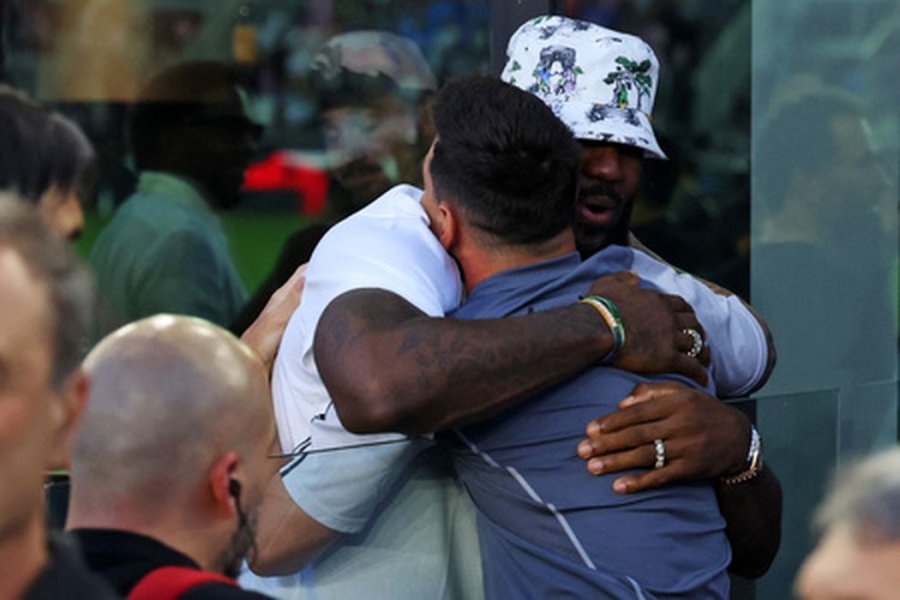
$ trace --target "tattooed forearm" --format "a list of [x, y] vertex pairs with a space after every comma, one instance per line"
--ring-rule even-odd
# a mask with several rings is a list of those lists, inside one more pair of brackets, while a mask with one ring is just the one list
[[334, 300], [324, 313], [317, 328], [315, 343], [316, 359], [320, 374], [336, 405], [344, 425], [352, 431], [365, 432], [391, 430], [415, 433], [435, 431], [460, 422], [482, 418], [508, 407], [511, 403], [573, 374], [602, 358], [610, 349], [612, 340], [595, 311], [588, 306], [578, 305], [522, 317], [468, 321], [430, 318], [395, 294], [372, 289], [351, 291]]

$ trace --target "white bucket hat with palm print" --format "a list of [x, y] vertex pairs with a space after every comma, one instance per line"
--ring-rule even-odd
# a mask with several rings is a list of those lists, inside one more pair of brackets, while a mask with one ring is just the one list
[[628, 145], [643, 149], [646, 156], [666, 159], [659, 146], [650, 122], [658, 81], [659, 63], [652, 49], [640, 38], [590, 23], [559, 16], [536, 17], [523, 24], [510, 39], [507, 50], [507, 63], [501, 75], [503, 80], [540, 97], [573, 132], [576, 138]]

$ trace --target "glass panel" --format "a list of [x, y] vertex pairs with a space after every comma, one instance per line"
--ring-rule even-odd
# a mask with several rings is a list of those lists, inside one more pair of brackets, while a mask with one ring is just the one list
[[812, 546], [810, 517], [820, 500], [838, 458], [839, 398], [836, 390], [762, 397], [757, 401], [757, 422], [759, 429], [765, 433], [765, 450], [766, 460], [780, 478], [784, 498], [783, 533], [780, 551], [769, 573], [756, 584], [757, 598], [789, 598], [795, 571]]
[[[347, 0], [206, 0], [15, 0], [0, 4], [0, 79], [77, 121], [94, 144], [99, 166], [96, 189], [82, 194], [87, 220], [78, 247], [99, 274], [104, 303], [104, 330], [122, 322], [161, 310], [198, 314], [240, 331], [280, 281], [307, 258], [325, 226], [378, 195], [395, 181], [419, 182], [419, 161], [431, 139], [426, 120], [418, 118], [432, 91], [449, 76], [489, 68], [489, 4], [481, 1]], [[185, 225], [171, 201], [200, 200], [191, 210], [193, 228], [187, 241], [135, 242], [108, 246], [94, 243], [129, 197], [153, 195], [160, 214], [145, 218], [143, 228], [169, 232]], [[164, 246], [181, 250], [159, 251], [154, 262], [178, 265], [155, 274], [127, 264]], [[144, 177], [150, 170], [177, 175], [181, 183]], [[134, 220], [119, 238], [142, 239]], [[243, 305], [261, 283], [260, 295], [241, 313]], [[263, 126], [261, 137], [253, 139], [254, 123]], [[204, 214], [204, 204], [212, 205], [213, 214]], [[377, 33], [337, 36], [365, 30]]]
[[[752, 299], [770, 325], [779, 351], [779, 363], [764, 393], [777, 395], [759, 401], [759, 413], [770, 451], [783, 447], [782, 457], [772, 456], [786, 491], [783, 546], [776, 565], [758, 586], [759, 597], [787, 597], [797, 567], [810, 546], [809, 511], [819, 502], [823, 484], [835, 463], [897, 442], [897, 313], [898, 89], [895, 73], [900, 47], [900, 17], [895, 2], [876, 0], [806, 0], [788, 3], [771, 0], [753, 1], [752, 170]], [[784, 401], [796, 393], [802, 400]]]

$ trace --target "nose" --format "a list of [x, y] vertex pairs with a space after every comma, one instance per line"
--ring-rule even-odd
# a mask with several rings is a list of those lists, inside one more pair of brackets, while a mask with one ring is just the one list
[[586, 177], [615, 183], [623, 178], [622, 153], [616, 146], [604, 145], [604, 146], [583, 147], [582, 172]]
[[70, 194], [63, 207], [63, 235], [69, 239], [76, 239], [80, 234], [84, 225], [84, 212], [80, 201], [74, 192]]

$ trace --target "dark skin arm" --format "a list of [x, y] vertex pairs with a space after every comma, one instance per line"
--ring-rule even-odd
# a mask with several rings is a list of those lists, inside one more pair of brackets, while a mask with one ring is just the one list
[[[487, 320], [459, 320], [430, 318], [397, 295], [383, 290], [363, 289], [344, 293], [329, 304], [317, 327], [314, 350], [319, 371], [345, 427], [352, 432], [398, 431], [411, 434], [426, 433], [490, 416], [545, 387], [563, 380], [604, 358], [612, 347], [612, 336], [598, 312], [591, 306], [580, 304], [521, 317]], [[691, 308], [680, 298], [638, 288], [635, 274], [619, 273], [598, 279], [587, 293], [609, 297], [619, 308], [628, 338], [615, 365], [636, 372], [678, 372], [704, 383], [707, 375], [700, 361], [686, 356], [692, 340], [681, 329], [700, 327]]]
[[[780, 542], [782, 501], [780, 485], [772, 470], [766, 468], [753, 480], [728, 486], [719, 481], [719, 477], [736, 474], [744, 470], [750, 439], [750, 422], [743, 413], [700, 390], [675, 382], [640, 383], [620, 405], [620, 410], [592, 421], [586, 429], [587, 438], [578, 445], [578, 454], [587, 461], [587, 469], [595, 475], [645, 468], [645, 473], [622, 476], [614, 481], [613, 488], [620, 493], [632, 493], [679, 480], [706, 478], [715, 480], [720, 509], [727, 522], [726, 532], [734, 553], [730, 571], [743, 577], [756, 578], [765, 573], [774, 559]], [[656, 454], [652, 443], [657, 438], [665, 440], [667, 462], [664, 468], [652, 469]]]

